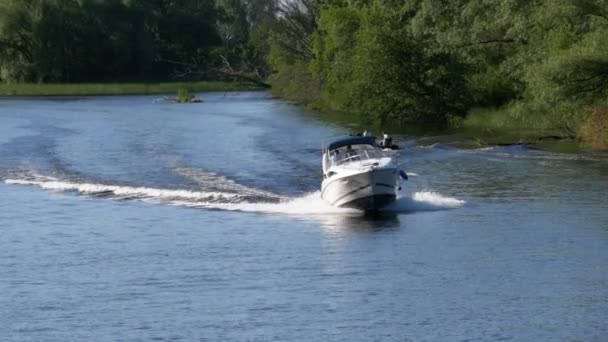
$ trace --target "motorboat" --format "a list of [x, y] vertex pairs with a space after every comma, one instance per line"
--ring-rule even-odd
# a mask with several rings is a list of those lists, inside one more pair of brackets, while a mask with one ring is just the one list
[[392, 157], [390, 152], [385, 151], [379, 146], [375, 137], [371, 136], [351, 136], [331, 142], [324, 148], [322, 161], [323, 173], [322, 189], [321, 198], [332, 206], [352, 208], [368, 211], [379, 210], [396, 200], [397, 192], [401, 189], [399, 176], [405, 176]]

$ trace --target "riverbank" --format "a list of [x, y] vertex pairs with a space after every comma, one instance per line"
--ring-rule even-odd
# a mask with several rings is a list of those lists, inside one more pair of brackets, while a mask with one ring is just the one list
[[378, 135], [385, 131], [392, 135], [400, 135], [420, 138], [419, 142], [424, 145], [440, 144], [462, 148], [477, 148], [491, 146], [526, 145], [553, 152], [574, 153], [589, 149], [591, 146], [581, 141], [580, 137], [565, 130], [552, 127], [539, 121], [533, 122], [528, 119], [524, 120], [516, 120], [505, 111], [482, 109], [472, 110], [467, 117], [454, 122], [448, 127], [444, 128], [393, 123], [381, 124], [369, 117], [359, 117], [346, 112], [317, 110], [313, 114], [320, 120], [333, 122], [350, 129], [352, 135], [367, 129]]
[[567, 128], [570, 126], [577, 126], [581, 123], [567, 122], [563, 121], [559, 123], [553, 122], [542, 116], [529, 113], [524, 116], [518, 116], [507, 108], [499, 109], [477, 108], [470, 111], [467, 117], [455, 123], [451, 131], [459, 135], [467, 137], [467, 141], [474, 146], [517, 145], [528, 145], [551, 151], [571, 153], [580, 151], [590, 147], [582, 141], [581, 137], [575, 129]]
[[0, 96], [87, 96], [110, 95], [134, 95], [157, 94], [175, 94], [180, 90], [186, 90], [190, 92], [236, 91], [259, 90], [260, 88], [248, 83], [234, 82], [216, 82], [206, 81], [204, 82], [171, 82], [149, 83], [80, 83], [58, 84], [27, 83], [9, 84], [0, 84]]

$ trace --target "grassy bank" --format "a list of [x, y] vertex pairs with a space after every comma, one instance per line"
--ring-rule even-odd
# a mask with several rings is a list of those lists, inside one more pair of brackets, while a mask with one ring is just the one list
[[558, 128], [556, 124], [539, 115], [518, 116], [512, 112], [506, 110], [485, 108], [473, 109], [466, 118], [453, 122], [450, 128], [433, 127], [410, 124], [398, 125], [394, 123], [380, 124], [371, 117], [360, 117], [351, 113], [315, 108], [314, 114], [318, 119], [335, 123], [349, 128], [353, 135], [367, 129], [378, 135], [384, 131], [394, 135], [404, 135], [414, 137], [424, 137], [421, 143], [428, 145], [438, 143], [465, 148], [475, 148], [499, 145], [515, 145], [519, 144], [532, 145], [545, 150], [569, 153], [578, 152], [587, 148], [602, 149], [598, 144], [593, 146], [581, 140], [580, 136], [576, 133], [563, 128]]
[[10, 84], [0, 84], [0, 96], [83, 96], [106, 95], [125, 95], [148, 94], [175, 94], [181, 89], [186, 89], [191, 92], [234, 91], [257, 90], [260, 88], [248, 84], [236, 82], [166, 82], [162, 83], [105, 83], [51, 84], [28, 83]]
[[458, 123], [457, 129], [467, 133], [474, 141], [481, 145], [512, 144], [516, 143], [536, 145], [537, 147], [564, 152], [574, 152], [586, 149], [608, 151], [608, 108], [604, 106], [597, 106], [588, 111], [574, 111], [570, 116], [556, 116], [548, 114], [526, 112], [525, 115], [519, 112], [517, 107], [497, 109], [480, 108], [472, 110], [465, 119]]
[[571, 127], [578, 126], [573, 122], [569, 123], [565, 121], [559, 122], [552, 121], [550, 116], [545, 116], [527, 112], [526, 115], [518, 115], [517, 111], [508, 108], [498, 109], [478, 108], [470, 111], [466, 118], [456, 124], [455, 131], [459, 131], [468, 136], [472, 143], [482, 146], [488, 145], [528, 144], [566, 151], [574, 151], [582, 148], [576, 133]]

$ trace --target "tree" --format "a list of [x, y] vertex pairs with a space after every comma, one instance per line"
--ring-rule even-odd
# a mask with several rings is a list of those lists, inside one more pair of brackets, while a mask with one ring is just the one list
[[415, 122], [419, 124], [445, 124], [450, 117], [465, 115], [468, 108], [468, 89], [463, 75], [464, 67], [455, 57], [446, 52], [433, 52], [426, 43], [414, 39], [407, 26], [409, 15], [398, 6], [388, 6], [375, 1], [367, 5], [340, 5], [324, 12], [320, 19], [322, 35], [317, 40], [317, 62], [313, 61], [314, 69], [325, 85], [324, 98], [339, 109], [370, 116], [381, 123]]
[[147, 77], [157, 75], [167, 78], [181, 65], [188, 62], [207, 67], [210, 63], [210, 50], [222, 44], [217, 25], [218, 13], [213, 0], [132, 0], [128, 1], [116, 0], [5, 0], [0, 6], [0, 75], [4, 81], [83, 81]]

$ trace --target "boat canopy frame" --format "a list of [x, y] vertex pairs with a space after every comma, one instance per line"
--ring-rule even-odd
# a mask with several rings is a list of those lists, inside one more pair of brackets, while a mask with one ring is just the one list
[[350, 145], [366, 145], [377, 146], [376, 137], [372, 136], [350, 136], [352, 137], [343, 138], [332, 142], [327, 145], [326, 148], [327, 151], [338, 149], [338, 148]]

